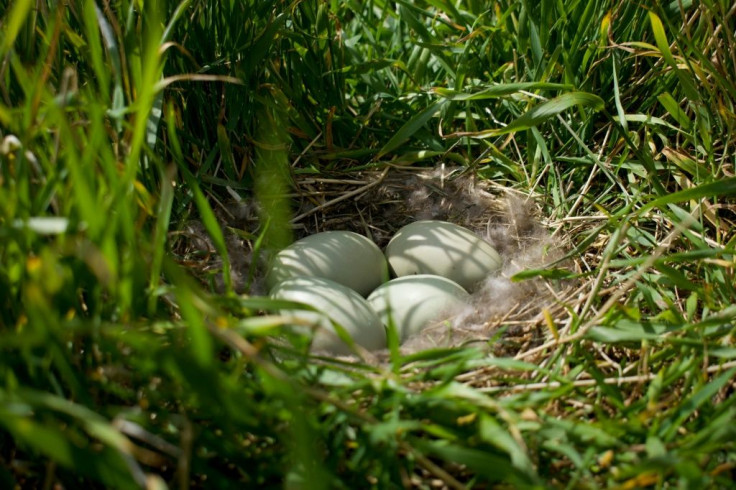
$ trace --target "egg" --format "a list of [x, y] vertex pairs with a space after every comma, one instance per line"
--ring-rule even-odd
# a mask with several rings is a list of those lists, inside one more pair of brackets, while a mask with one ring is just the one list
[[310, 305], [319, 311], [291, 310], [281, 311], [281, 314], [300, 320], [299, 324], [308, 323], [316, 326], [311, 346], [312, 352], [319, 352], [337, 355], [348, 355], [352, 352], [348, 345], [337, 336], [332, 322], [339, 323], [352, 338], [355, 343], [369, 350], [386, 348], [386, 334], [385, 329], [378, 315], [364, 298], [355, 291], [329, 279], [313, 277], [293, 277], [278, 283], [271, 292], [271, 298], [300, 302]]
[[349, 231], [328, 231], [311, 235], [297, 241], [279, 252], [275, 257], [266, 276], [266, 285], [270, 289], [283, 280], [293, 277], [320, 277], [327, 278], [354, 290], [365, 297], [374, 289], [388, 278], [388, 268], [385, 256], [374, 242], [365, 236]]
[[447, 222], [431, 220], [415, 221], [401, 228], [390, 241], [386, 249], [386, 255], [392, 271], [398, 277], [416, 274], [434, 274], [450, 279], [469, 291], [473, 290], [477, 283], [502, 266], [502, 260], [495, 248], [464, 227]]
[[438, 275], [419, 274], [397, 278], [383, 284], [370, 294], [367, 301], [375, 309], [385, 326], [392, 320], [398, 331], [401, 342], [419, 332], [425, 327], [436, 321], [442, 320], [442, 314], [449, 314], [463, 307], [470, 296], [459, 284]]

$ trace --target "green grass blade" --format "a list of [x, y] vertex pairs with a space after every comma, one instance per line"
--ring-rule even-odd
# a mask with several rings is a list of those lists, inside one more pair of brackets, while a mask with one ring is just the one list
[[215, 248], [221, 257], [223, 262], [222, 271], [223, 279], [227, 293], [232, 293], [232, 280], [230, 272], [230, 263], [229, 256], [223, 232], [221, 227], [208, 201], [196, 180], [189, 170], [180, 165], [179, 169], [187, 186], [193, 194], [194, 201], [197, 207], [201, 221], [212, 240]]
[[454, 101], [470, 101], [496, 98], [517, 93], [521, 91], [552, 90], [570, 90], [574, 88], [572, 85], [556, 83], [542, 82], [520, 82], [512, 83], [500, 84], [488, 87], [472, 93], [466, 93], [440, 87], [433, 88], [433, 92], [447, 99]]
[[662, 434], [665, 441], [670, 441], [677, 435], [682, 425], [691, 415], [720, 391], [736, 374], [736, 367], [728, 370], [713, 380], [706, 384], [686, 400], [675, 412], [674, 416], [669, 424], [663, 428]]
[[736, 177], [730, 177], [724, 179], [690, 188], [663, 196], [652, 201], [641, 207], [638, 212], [641, 215], [655, 208], [665, 209], [666, 205], [685, 201], [712, 198], [731, 196], [736, 194]]
[[696, 89], [692, 78], [689, 73], [679, 68], [675, 59], [670, 50], [664, 27], [660, 19], [655, 13], [650, 11], [649, 18], [657, 46], [666, 62], [675, 72], [686, 94], [691, 101], [697, 101], [701, 98], [699, 93]]
[[4, 58], [15, 42], [17, 37], [23, 26], [33, 5], [33, 1], [29, 0], [18, 0], [13, 3], [11, 9], [7, 13], [4, 23], [4, 33], [2, 43], [0, 46], [0, 57]]
[[477, 133], [477, 137], [483, 138], [507, 134], [525, 130], [538, 125], [574, 106], [578, 105], [591, 107], [595, 110], [599, 110], [603, 108], [604, 102], [601, 98], [593, 94], [582, 92], [570, 92], [535, 106], [520, 117], [513, 121], [504, 128], [488, 130]]
[[426, 125], [437, 112], [441, 110], [445, 103], [444, 99], [433, 102], [433, 103], [418, 114], [406, 122], [388, 141], [381, 149], [375, 157], [377, 159], [382, 157], [396, 149], [404, 143], [414, 134]]

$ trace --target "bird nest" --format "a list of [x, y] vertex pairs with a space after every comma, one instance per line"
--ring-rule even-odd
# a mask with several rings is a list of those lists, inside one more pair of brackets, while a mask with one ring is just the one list
[[[468, 228], [495, 247], [503, 259], [503, 268], [487, 278], [471, 296], [466, 308], [455, 312], [449, 320], [430, 327], [405, 342], [400, 349], [407, 354], [435, 347], [455, 347], [472, 343], [500, 356], [514, 356], [541, 343], [547, 335], [549, 322], [566, 315], [564, 306], [574, 293], [572, 281], [550, 282], [540, 277], [516, 282], [512, 277], [522, 270], [544, 267], [563, 258], [564, 243], [552, 240], [534, 201], [519, 193], [478, 178], [471, 172], [442, 166], [434, 169], [417, 169], [410, 167], [388, 167], [384, 170], [295, 176], [290, 200], [294, 216], [290, 223], [296, 239], [319, 232], [333, 230], [349, 230], [368, 236], [383, 249], [396, 231], [410, 222], [427, 219], [448, 221]], [[230, 189], [235, 201], [226, 205], [214, 199], [216, 212], [223, 226], [231, 262], [231, 280], [237, 292], [253, 295], [266, 295], [263, 279], [268, 256], [262, 253], [255, 253], [261, 213], [256, 202], [242, 198]], [[173, 250], [199, 277], [208, 279], [216, 289], [223, 288], [222, 263], [201, 222], [191, 221], [177, 234]]]

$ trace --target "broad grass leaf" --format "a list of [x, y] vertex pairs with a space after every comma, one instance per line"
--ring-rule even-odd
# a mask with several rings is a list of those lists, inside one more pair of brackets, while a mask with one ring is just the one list
[[673, 163], [682, 170], [691, 176], [696, 178], [698, 181], [701, 178], [710, 174], [710, 170], [700, 163], [689, 156], [676, 150], [668, 148], [663, 148], [662, 153], [668, 161]]
[[146, 142], [151, 149], [154, 149], [157, 139], [159, 123], [163, 113], [163, 91], [158, 91], [154, 96], [153, 102], [146, 124]]
[[310, 311], [318, 311], [312, 306], [304, 303], [280, 299], [258, 296], [242, 296], [237, 298], [237, 304], [244, 308], [255, 310], [277, 311], [283, 309], [298, 309]]
[[522, 271], [513, 275], [510, 279], [514, 282], [518, 282], [536, 277], [540, 277], [557, 280], [570, 278], [579, 276], [578, 274], [567, 269], [559, 268], [550, 268], [548, 269], [530, 269]]
[[117, 42], [114, 30], [106, 18], [102, 10], [93, 2], [89, 2], [86, 8], [94, 8], [101, 35], [105, 45], [110, 54], [109, 59], [113, 68], [113, 72], [116, 81], [116, 85], [122, 86], [123, 82], [122, 77], [122, 70], [120, 60], [120, 51]]
[[274, 44], [274, 40], [290, 16], [285, 13], [279, 13], [273, 20], [260, 34], [253, 44], [249, 48], [247, 51], [249, 55], [246, 59], [245, 64], [245, 73], [243, 74], [246, 78], [252, 75], [257, 68], [262, 66], [261, 61], [265, 58], [272, 48]]
[[666, 455], [667, 451], [665, 446], [662, 441], [658, 437], [649, 435], [646, 440], [646, 446], [647, 454], [650, 458], [663, 457]]
[[374, 59], [376, 60], [371, 60], [346, 66], [336, 71], [340, 73], [355, 75], [359, 75], [367, 73], [373, 73], [395, 64], [395, 60], [387, 59]]
[[584, 92], [571, 92], [559, 96], [543, 103], [537, 105], [512, 122], [504, 128], [483, 131], [472, 136], [481, 137], [491, 137], [525, 130], [538, 125], [572, 107], [578, 105], [591, 107], [595, 110], [601, 110], [604, 106], [604, 101], [599, 96]]
[[239, 179], [233, 154], [232, 145], [226, 129], [224, 125], [218, 123], [217, 128], [217, 140], [219, 152], [223, 163], [223, 167], [228, 178], [233, 181], [237, 182]]
[[[155, 225], [153, 235], [153, 247], [150, 276], [149, 281], [149, 288], [153, 291], [159, 284], [162, 264], [164, 255], [167, 249], [166, 244], [174, 198], [174, 189], [172, 183], [175, 176], [175, 167], [172, 166], [161, 171], [161, 184]], [[149, 314], [153, 314], [155, 309], [156, 295], [152, 294], [149, 297]]]
[[382, 443], [389, 444], [396, 439], [397, 435], [421, 430], [423, 426], [419, 420], [402, 420], [395, 416], [390, 416], [384, 421], [366, 426], [366, 430], [370, 439], [373, 444], [377, 444]]
[[[73, 149], [68, 150], [72, 155], [68, 162], [67, 166], [69, 174], [69, 179], [75, 190], [74, 195], [74, 201], [83, 222], [87, 227], [91, 236], [98, 236], [103, 230], [106, 224], [105, 218], [99, 211], [99, 203], [95, 194], [95, 187], [96, 182], [92, 182], [86, 169], [88, 162], [87, 158], [91, 159], [90, 157], [77, 154]], [[62, 134], [66, 137], [72, 138], [72, 129], [63, 125]]]
[[543, 47], [542, 49], [538, 28], [531, 15], [528, 16], [529, 24], [529, 29], [530, 43], [532, 54], [533, 60], [535, 65], [539, 65], [542, 60], [543, 56]]
[[570, 460], [571, 463], [576, 467], [581, 468], [585, 466], [584, 459], [574, 444], [569, 443], [550, 437], [543, 438], [542, 447], [553, 454], [558, 453]]
[[4, 21], [4, 34], [2, 44], [0, 47], [0, 54], [4, 58], [6, 54], [12, 47], [34, 3], [32, 0], [17, 0], [13, 5]]
[[691, 120], [683, 110], [682, 110], [677, 102], [669, 92], [665, 92], [658, 95], [657, 99], [669, 114], [681, 125], [685, 131], [690, 131], [692, 124]]
[[693, 5], [693, 0], [671, 0], [670, 2], [664, 3], [663, 7], [668, 14], [675, 14], [679, 15], [682, 10], [686, 13], [690, 10]]
[[447, 360], [447, 358], [453, 356], [458, 353], [461, 349], [455, 348], [433, 348], [429, 349], [421, 350], [413, 354], [405, 356], [403, 360], [405, 364], [413, 363], [428, 362], [431, 364], [441, 364]]
[[586, 337], [596, 341], [610, 343], [628, 342], [657, 341], [662, 340], [663, 334], [679, 329], [671, 325], [651, 323], [642, 321], [634, 321], [626, 319], [618, 320], [613, 326], [608, 327], [600, 326], [593, 327], [587, 334]]
[[[710, 258], [716, 258], [721, 256], [725, 253], [734, 252], [729, 250], [709, 249], [703, 249], [684, 252], [673, 253], [659, 258], [656, 263], [685, 263]], [[610, 261], [610, 265], [615, 268], [638, 266], [646, 261], [648, 257], [637, 257], [628, 259], [616, 259]]]
[[457, 382], [453, 381], [432, 391], [433, 396], [440, 398], [471, 401], [479, 406], [489, 407], [495, 407], [497, 402], [488, 395], [473, 387]]
[[290, 317], [279, 315], [267, 315], [263, 316], [256, 316], [240, 320], [237, 323], [234, 327], [243, 334], [258, 336], [265, 336], [279, 333], [284, 326], [289, 324]]
[[[448, 22], [464, 23], [465, 19], [462, 17], [464, 17], [454, 4], [454, 2], [447, 0], [426, 0], [427, 4], [431, 5], [435, 7], [440, 11], [444, 11], [450, 14], [450, 18], [446, 19]], [[442, 18], [437, 19], [442, 21]]]
[[[9, 432], [17, 442], [37, 453], [80, 475], [94, 478], [113, 488], [138, 488], [142, 483], [142, 473], [136, 465], [132, 467], [125, 465], [124, 456], [127, 452], [127, 439], [111, 426], [100, 416], [85, 407], [47, 393], [24, 390], [11, 397], [0, 390], [0, 426]], [[75, 419], [78, 424], [86, 429], [87, 436], [72, 424], [57, 418], [47, 417], [45, 422], [38, 422], [36, 412], [41, 410], [62, 413]], [[97, 449], [90, 443], [99, 440], [104, 443], [103, 449]], [[25, 407], [32, 408], [31, 413], [16, 407]]]
[[214, 343], [209, 333], [206, 325], [204, 316], [197, 306], [201, 301], [196, 298], [196, 293], [184, 284], [177, 286], [174, 290], [182, 319], [186, 322], [190, 335], [190, 339], [189, 346], [193, 355], [192, 361], [203, 368], [209, 368], [213, 362], [213, 353]]
[[179, 20], [187, 10], [189, 6], [193, 0], [183, 0], [177, 7], [168, 22], [164, 31], [162, 35], [161, 42], [162, 44], [168, 41], [174, 28]]
[[[683, 129], [677, 127], [659, 117], [652, 116], [643, 114], [626, 114], [625, 118], [627, 122], [635, 122], [644, 124], [650, 126], [663, 126], [678, 132], [684, 134]], [[614, 115], [613, 120], [620, 123], [620, 118]], [[628, 165], [627, 163], [622, 165]]]
[[599, 41], [600, 45], [604, 45], [606, 42], [608, 36], [611, 23], [611, 11], [609, 10], [605, 15], [601, 21], [599, 32], [599, 37], [600, 35]]
[[56, 428], [46, 426], [35, 421], [30, 418], [22, 417], [9, 413], [2, 407], [0, 407], [0, 424], [18, 441], [38, 452], [45, 455], [54, 461], [66, 467], [72, 467], [74, 449], [64, 432]]
[[440, 87], [432, 88], [433, 92], [448, 100], [457, 101], [469, 101], [490, 99], [501, 97], [522, 91], [547, 90], [570, 90], [574, 88], [572, 85], [566, 84], [543, 82], [518, 82], [516, 83], [498, 84], [471, 93], [457, 91]]
[[439, 151], [419, 150], [421, 151], [416, 151], [404, 153], [398, 156], [396, 164], [397, 163], [410, 165], [414, 163], [434, 158], [445, 155], [447, 153], [443, 151]]
[[[414, 13], [420, 13], [426, 16], [428, 13], [417, 7], [414, 2], [408, 2], [404, 0], [398, 0], [397, 3], [400, 4], [399, 11], [402, 21], [407, 23], [417, 34], [421, 41], [414, 44], [424, 47], [434, 56], [434, 60], [444, 69], [444, 76], [450, 79], [456, 79], [456, 74], [451, 64], [452, 59], [446, 53], [445, 46], [434, 36], [423, 22]], [[419, 64], [414, 74], [415, 79], [426, 71], [424, 64]]]
[[726, 325], [730, 324], [736, 320], [736, 303], [725, 308], [717, 313], [709, 315], [709, 317], [697, 324], [698, 328], [711, 326], [715, 326]]
[[405, 123], [387, 143], [380, 150], [376, 158], [380, 158], [396, 149], [410, 138], [413, 134], [426, 125], [429, 121], [445, 104], [445, 100], [437, 100], [428, 107]]
[[93, 1], [88, 0], [83, 3], [81, 11], [84, 20], [85, 34], [85, 41], [88, 52], [88, 58], [92, 64], [96, 77], [96, 83], [101, 93], [104, 100], [108, 100], [110, 96], [109, 91], [109, 71], [106, 66], [103, 54], [102, 45], [100, 41], [99, 30], [95, 5]]
[[553, 372], [546, 368], [537, 364], [508, 357], [484, 357], [470, 363], [471, 366], [476, 369], [482, 367], [491, 366], [510, 371], [535, 371], [552, 376], [554, 376]]
[[[114, 31], [104, 14], [94, 1], [89, 1], [85, 6], [85, 13], [91, 24], [92, 9], [94, 12], [102, 39], [109, 54], [108, 59], [113, 69], [112, 72], [115, 82], [110, 107], [108, 113], [115, 121], [115, 125], [118, 132], [122, 131], [123, 121], [126, 110], [125, 103], [123, 75], [120, 52]], [[101, 58], [93, 63], [95, 63], [97, 71], [102, 70], [103, 77], [99, 83], [105, 83], [107, 80], [106, 67]], [[149, 123], [149, 119], [146, 117], [146, 127]], [[102, 53], [92, 53], [100, 57]], [[106, 93], [107, 87], [102, 91]]]
[[652, 201], [640, 208], [638, 214], [642, 215], [654, 208], [659, 208], [663, 209], [666, 205], [685, 201], [736, 195], [736, 177], [730, 177], [716, 181], [665, 195]]
[[526, 452], [510, 434], [494, 417], [486, 414], [481, 414], [479, 420], [479, 434], [481, 439], [490, 444], [504, 451], [510, 456], [512, 464], [519, 470], [530, 475], [534, 474], [534, 467]]
[[[531, 127], [530, 131], [536, 144], [535, 152], [535, 156], [532, 160], [532, 173], [531, 178], [534, 179], [537, 177], [538, 169], [538, 154], [541, 154], [545, 166], [552, 165], [553, 161], [549, 151], [549, 148], [546, 140], [537, 127]], [[529, 146], [533, 149], [533, 144]]]
[[[459, 348], [429, 349], [425, 351], [420, 351], [414, 354], [404, 357], [404, 366], [411, 362], [417, 362], [424, 368], [433, 368], [429, 373], [430, 375], [444, 379], [449, 380], [479, 359], [485, 356], [481, 349], [470, 347], [461, 347]], [[444, 385], [440, 388], [444, 390]]]
[[654, 265], [655, 269], [662, 273], [665, 278], [672, 284], [683, 290], [691, 290], [696, 291], [700, 289], [700, 286], [689, 279], [686, 275], [675, 268], [660, 263]]
[[600, 424], [593, 424], [587, 421], [580, 421], [573, 419], [559, 419], [550, 417], [545, 419], [545, 427], [542, 434], [545, 439], [553, 441], [558, 440], [578, 441], [588, 445], [594, 445], [603, 448], [607, 448], [618, 447], [621, 443], [618, 434], [608, 432], [616, 426], [610, 427], [606, 431]]
[[[615, 105], [619, 120], [621, 124], [624, 131], [628, 132], [628, 126], [626, 118], [626, 114], [621, 102], [621, 98], [617, 70], [617, 61], [615, 56], [611, 57], [612, 68], [612, 72], [614, 88], [614, 97]], [[610, 11], [606, 16], [606, 17], [610, 23]]]
[[650, 22], [657, 46], [666, 62], [675, 72], [686, 94], [691, 101], [698, 101], [701, 99], [700, 94], [693, 83], [693, 79], [690, 73], [679, 68], [677, 63], [669, 48], [669, 43], [661, 20], [654, 12], [650, 11], [649, 16]]
[[449, 463], [464, 465], [470, 470], [488, 480], [496, 482], [501, 481], [507, 481], [511, 477], [518, 477], [513, 480], [521, 479], [527, 483], [531, 478], [527, 475], [522, 473], [512, 466], [508, 457], [486, 450], [473, 449], [443, 441], [418, 441], [413, 445], [424, 452], [440, 458]]
[[0, 124], [4, 125], [5, 127], [10, 129], [13, 121], [13, 116], [10, 109], [6, 106], [0, 102]]

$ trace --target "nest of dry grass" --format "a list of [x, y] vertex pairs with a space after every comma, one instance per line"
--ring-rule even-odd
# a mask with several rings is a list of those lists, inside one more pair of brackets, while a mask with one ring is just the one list
[[[291, 221], [295, 238], [330, 230], [348, 230], [367, 235], [383, 249], [398, 229], [411, 222], [423, 219], [445, 220], [468, 228], [494, 246], [505, 260], [501, 272], [489, 277], [471, 297], [470, 303], [461, 311], [452, 312], [450, 319], [429, 327], [402, 345], [402, 352], [407, 354], [434, 347], [453, 347], [470, 344], [489, 349], [494, 355], [525, 357], [524, 353], [551, 337], [550, 323], [564, 325], [578, 286], [574, 281], [547, 281], [543, 277], [514, 282], [511, 277], [522, 270], [550, 265], [577, 269], [576, 264], [569, 260], [562, 262], [567, 244], [558, 237], [552, 238], [550, 223], [543, 218], [533, 200], [514, 191], [477, 178], [472, 172], [443, 167], [436, 168], [388, 167], [381, 171], [352, 172], [348, 175], [338, 173], [295, 176], [293, 193], [288, 196], [293, 204], [294, 217]], [[227, 203], [214, 202], [226, 236], [232, 267], [232, 280], [237, 292], [254, 295], [266, 294], [262, 280], [268, 259], [267, 254], [261, 254], [254, 260], [255, 240], [259, 231], [259, 209], [257, 204], [243, 199], [231, 192], [237, 200]], [[221, 262], [201, 223], [193, 220], [178, 232], [175, 251], [199, 277], [214, 280], [216, 289], [222, 288]]]

